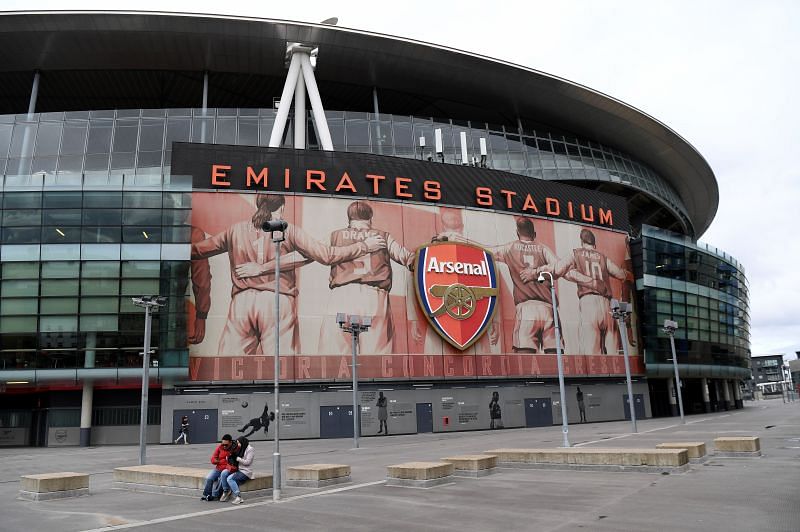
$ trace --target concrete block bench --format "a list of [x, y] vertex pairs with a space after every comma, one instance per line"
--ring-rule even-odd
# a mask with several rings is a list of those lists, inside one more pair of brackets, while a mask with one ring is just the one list
[[386, 485], [394, 486], [415, 487], [426, 488], [450, 482], [454, 473], [454, 464], [447, 462], [409, 462], [407, 463], [387, 466], [387, 474]]
[[549, 448], [547, 449], [494, 449], [484, 453], [498, 456], [498, 466], [524, 468], [619, 471], [666, 472], [682, 472], [688, 469], [689, 459], [687, 450], [683, 448], [679, 449], [597, 448]]
[[722, 437], [714, 439], [715, 449], [715, 456], [720, 457], [757, 457], [761, 456], [760, 438], [752, 436], [747, 436], [743, 437]]
[[[205, 483], [205, 479], [211, 468], [205, 469], [158, 465], [145, 465], [115, 468], [113, 475], [114, 487], [131, 491], [200, 497]], [[241, 485], [241, 491], [244, 498], [251, 498], [269, 496], [272, 492], [272, 474], [256, 473], [254, 479], [248, 481]]]
[[442, 461], [454, 464], [454, 475], [475, 478], [485, 476], [496, 472], [497, 460], [497, 455], [481, 454], [479, 455], [463, 455], [443, 458]]
[[707, 456], [706, 446], [704, 442], [666, 442], [655, 445], [657, 449], [686, 449], [688, 453], [689, 461], [693, 463], [703, 462]]
[[301, 487], [319, 488], [331, 485], [350, 482], [351, 478], [351, 469], [349, 465], [337, 464], [310, 464], [287, 468], [287, 475], [286, 486]]
[[19, 494], [20, 498], [33, 501], [37, 501], [57, 499], [89, 495], [89, 475], [71, 472], [60, 472], [43, 474], [25, 475], [21, 477], [21, 488]]

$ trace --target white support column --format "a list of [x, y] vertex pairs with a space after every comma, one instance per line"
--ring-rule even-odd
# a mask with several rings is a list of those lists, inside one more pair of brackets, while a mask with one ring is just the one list
[[378, 154], [383, 155], [383, 144], [380, 117], [377, 88], [373, 86], [373, 104], [374, 112], [376, 123], [376, 134], [378, 138], [376, 143], [378, 150]]
[[294, 100], [295, 104], [294, 113], [294, 149], [306, 149], [306, 88], [302, 69], [298, 73], [298, 78], [295, 89], [295, 95]]
[[710, 412], [710, 396], [707, 379], [702, 377], [701, 382], [701, 390], [704, 407], [705, 412]]
[[208, 71], [205, 70], [203, 80], [202, 110], [202, 115], [203, 119], [201, 122], [201, 136], [200, 143], [206, 143], [207, 120], [205, 118], [207, 114], [208, 98], [209, 78]]
[[[33, 116], [37, 105], [40, 76], [39, 70], [34, 74], [26, 120], [30, 121], [33, 120]], [[32, 129], [30, 125], [26, 123], [24, 131], [22, 149], [20, 154], [21, 158], [32, 157], [32, 141], [31, 137]]]
[[723, 396], [725, 403], [725, 409], [728, 410], [731, 408], [731, 389], [729, 380], [723, 380], [719, 382], [721, 382], [723, 390]]
[[[333, 146], [332, 141], [320, 95], [315, 79], [309, 56], [307, 53], [295, 53], [292, 57], [292, 64], [297, 57], [301, 65], [305, 81], [308, 95], [312, 108], [321, 146], [324, 151], [333, 151]], [[291, 65], [290, 67], [290, 73], [287, 79], [287, 83], [291, 76]], [[276, 118], [276, 128], [278, 123]]]
[[274, 125], [270, 136], [269, 147], [275, 148], [280, 147], [288, 116], [299, 75], [301, 67], [301, 57], [307, 54], [293, 53], [291, 59], [289, 69], [282, 93]]
[[[89, 447], [91, 443], [92, 412], [93, 406], [93, 382], [90, 380], [84, 380], [83, 384], [82, 395], [80, 425], [80, 438], [79, 442], [81, 447]], [[92, 368], [95, 366], [96, 346], [96, 332], [88, 332], [86, 338], [86, 345], [84, 357], [85, 361], [84, 368]]]

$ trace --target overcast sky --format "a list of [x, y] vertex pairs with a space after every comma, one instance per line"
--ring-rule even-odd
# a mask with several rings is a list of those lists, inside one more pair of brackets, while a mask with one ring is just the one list
[[800, 170], [794, 154], [800, 139], [798, 92], [800, 85], [800, 3], [795, 0], [705, 0], [657, 2], [596, 0], [522, 1], [432, 1], [336, 2], [308, 0], [281, 3], [273, 1], [142, 0], [132, 1], [0, 0], [0, 10], [60, 9], [129, 9], [226, 14], [314, 22], [336, 15], [341, 26], [407, 37], [499, 58], [578, 82], [621, 100], [664, 122], [697, 148], [713, 168], [720, 187], [720, 205], [714, 223], [701, 239], [727, 252], [744, 264], [750, 284], [752, 353], [793, 353], [800, 348], [800, 246], [792, 218], [800, 209]]

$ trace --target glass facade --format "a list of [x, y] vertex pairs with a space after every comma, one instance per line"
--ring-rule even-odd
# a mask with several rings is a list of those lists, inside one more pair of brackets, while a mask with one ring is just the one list
[[637, 269], [637, 287], [642, 307], [642, 334], [644, 341], [646, 364], [671, 364], [671, 350], [668, 336], [661, 330], [664, 320], [675, 320], [680, 326], [674, 335], [679, 364], [726, 366], [747, 369], [749, 365], [750, 343], [748, 293], [748, 286], [743, 267], [733, 258], [712, 247], [691, 241], [688, 237], [648, 226], [643, 226], [641, 238], [632, 243], [633, 262]]
[[[143, 310], [131, 304], [131, 295], [156, 294], [169, 296], [169, 305], [154, 316], [152, 341], [160, 367], [186, 367], [188, 354], [183, 296], [188, 289], [191, 185], [183, 176], [170, 176], [171, 143], [183, 141], [247, 145], [267, 145], [276, 111], [269, 109], [127, 109], [11, 115], [0, 116], [0, 266], [3, 275], [0, 284], [0, 368], [139, 367], [142, 346]], [[434, 129], [442, 129], [445, 163], [461, 164], [461, 132], [466, 134], [469, 162], [480, 161], [480, 139], [487, 139], [487, 167], [558, 181], [617, 183], [657, 198], [690, 228], [687, 215], [675, 191], [649, 167], [607, 146], [522, 122], [516, 126], [382, 114], [329, 111], [327, 117], [334, 144], [338, 150], [433, 160]], [[728, 315], [728, 307], [710, 307], [736, 304], [704, 294], [708, 304], [703, 313], [687, 340], [729, 343], [739, 329], [732, 323], [714, 321], [720, 311]], [[313, 120], [308, 120], [309, 149], [318, 149]], [[288, 147], [293, 135], [290, 121], [283, 142]], [[419, 148], [419, 137], [426, 137], [426, 148]]]

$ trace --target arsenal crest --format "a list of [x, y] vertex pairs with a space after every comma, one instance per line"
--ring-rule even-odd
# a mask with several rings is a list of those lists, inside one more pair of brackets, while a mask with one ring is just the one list
[[438, 334], [457, 349], [464, 350], [477, 341], [487, 328], [497, 307], [498, 281], [493, 255], [484, 249], [474, 245], [456, 242], [438, 242], [418, 248], [415, 260], [415, 289], [424, 314]]

